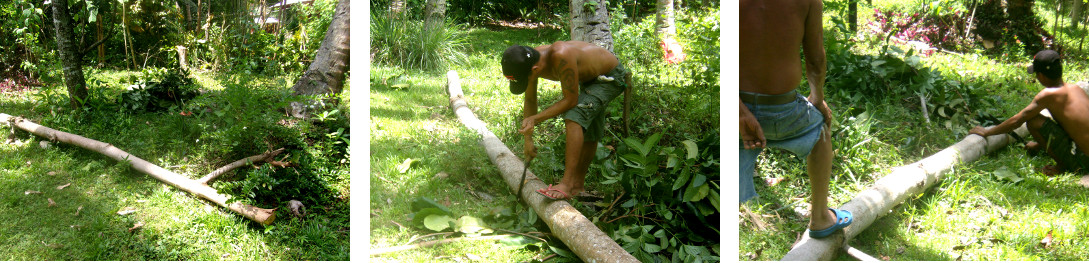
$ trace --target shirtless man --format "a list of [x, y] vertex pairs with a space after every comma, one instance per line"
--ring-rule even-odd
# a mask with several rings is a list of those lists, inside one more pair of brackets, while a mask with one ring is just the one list
[[[740, 5], [740, 130], [743, 149], [739, 149], [740, 161], [740, 201], [744, 202], [756, 196], [753, 180], [756, 159], [764, 147], [779, 147], [791, 151], [797, 156], [807, 158], [807, 168], [811, 189], [809, 235], [816, 238], [826, 237], [852, 223], [852, 214], [845, 210], [830, 209], [827, 205], [829, 183], [831, 171], [832, 149], [829, 131], [832, 114], [824, 100], [823, 87], [826, 68], [822, 26], [822, 4], [820, 0], [741, 0]], [[799, 86], [802, 68], [798, 48], [804, 50], [806, 75], [810, 88], [810, 93], [807, 99], [794, 90]]]
[[[1054, 175], [1064, 171], [1081, 172], [1089, 172], [1089, 158], [1086, 154], [1089, 148], [1089, 102], [1089, 96], [1077, 85], [1064, 82], [1062, 78], [1062, 65], [1060, 55], [1053, 50], [1045, 50], [1037, 53], [1034, 57], [1033, 64], [1028, 69], [1045, 88], [1038, 93], [1028, 105], [1018, 113], [996, 126], [990, 129], [977, 126], [970, 130], [971, 134], [986, 136], [1008, 133], [1025, 123], [1036, 142], [1028, 142], [1025, 147], [1030, 151], [1045, 150], [1056, 162], [1056, 166], [1045, 166], [1043, 170], [1046, 175]], [[1040, 114], [1043, 109], [1047, 109], [1051, 117]]]
[[[611, 101], [627, 88], [625, 78], [628, 72], [614, 55], [606, 49], [590, 43], [578, 41], [562, 41], [533, 48], [522, 46], [511, 46], [504, 52], [502, 60], [503, 74], [510, 82], [510, 91], [514, 94], [525, 93], [522, 125], [519, 132], [524, 134], [525, 142], [524, 152], [528, 159], [536, 156], [536, 150], [532, 138], [534, 126], [546, 120], [563, 114], [566, 133], [565, 158], [565, 171], [560, 183], [536, 191], [549, 199], [568, 199], [582, 192], [588, 167], [596, 152], [598, 142], [604, 135], [605, 110]], [[537, 78], [542, 78], [560, 82], [562, 98], [541, 112], [537, 112]]]

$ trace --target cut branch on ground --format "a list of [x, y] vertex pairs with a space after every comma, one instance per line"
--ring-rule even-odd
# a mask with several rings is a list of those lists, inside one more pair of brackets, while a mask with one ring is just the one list
[[197, 180], [197, 182], [206, 185], [210, 183], [211, 181], [216, 179], [223, 174], [239, 167], [249, 164], [255, 164], [261, 162], [267, 162], [271, 160], [271, 158], [283, 152], [285, 148], [279, 148], [279, 149], [261, 154], [252, 156], [233, 162], [222, 167]]

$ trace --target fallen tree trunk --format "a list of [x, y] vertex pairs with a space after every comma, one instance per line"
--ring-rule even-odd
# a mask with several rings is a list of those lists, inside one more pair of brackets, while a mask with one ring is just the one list
[[[585, 262], [639, 262], [567, 202], [547, 200], [533, 190], [547, 187], [531, 171], [527, 171], [527, 180], [522, 192], [518, 193], [549, 227], [554, 235], [566, 245]], [[514, 192], [518, 189], [524, 167], [524, 163], [486, 127], [485, 123], [478, 119], [472, 112], [464, 100], [457, 71], [448, 71], [447, 76], [447, 92], [450, 97], [450, 107], [465, 126], [481, 135], [481, 142], [490, 159], [498, 168], [509, 188]]]
[[284, 148], [279, 148], [279, 149], [261, 154], [245, 158], [231, 163], [220, 168], [197, 180], [196, 181], [201, 184], [207, 185], [211, 181], [217, 179], [221, 175], [227, 172], [242, 166], [248, 163], [257, 163], [263, 161], [279, 154], [284, 151]]
[[[813, 239], [809, 237], [809, 230], [802, 234], [802, 238], [781, 260], [802, 260], [806, 261], [823, 260], [831, 260], [846, 242], [863, 231], [878, 218], [890, 212], [894, 206], [903, 202], [907, 197], [919, 194], [943, 179], [945, 174], [959, 163], [968, 163], [980, 159], [984, 154], [992, 152], [1005, 146], [1010, 142], [1011, 136], [1003, 134], [984, 138], [977, 135], [970, 135], [959, 142], [937, 153], [917, 162], [895, 168], [886, 176], [878, 180], [868, 189], [861, 192], [848, 202], [839, 208], [850, 211], [853, 215], [854, 219], [851, 225], [845, 228], [842, 234], [838, 233], [833, 237], [821, 239]], [[1028, 134], [1027, 128], [1023, 125], [1014, 131], [1020, 136], [1025, 138]]]
[[0, 112], [0, 124], [6, 124], [29, 132], [35, 135], [46, 138], [52, 141], [58, 141], [100, 153], [120, 162], [127, 162], [136, 170], [149, 175], [163, 182], [221, 206], [229, 209], [249, 219], [264, 225], [269, 225], [274, 221], [275, 217], [274, 209], [264, 209], [240, 203], [227, 203], [228, 197], [220, 194], [214, 189], [195, 180], [190, 179], [184, 176], [170, 171], [132, 155], [112, 145], [77, 135], [52, 129], [48, 127], [42, 126], [24, 119], [6, 114]]

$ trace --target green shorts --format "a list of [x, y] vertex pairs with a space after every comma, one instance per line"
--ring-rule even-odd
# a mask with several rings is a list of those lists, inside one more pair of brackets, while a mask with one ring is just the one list
[[1089, 158], [1070, 138], [1067, 132], [1058, 123], [1051, 119], [1047, 118], [1040, 130], [1042, 136], [1046, 137], [1047, 149], [1050, 149], [1056, 159], [1069, 167], [1062, 167], [1073, 172], [1085, 171], [1089, 171]]
[[565, 112], [564, 119], [571, 120], [583, 127], [584, 133], [584, 141], [600, 141], [604, 136], [604, 121], [606, 117], [606, 110], [609, 103], [625, 90], [626, 84], [624, 80], [629, 71], [621, 65], [619, 65], [605, 75], [613, 79], [611, 81], [598, 78], [593, 80], [580, 83], [580, 92], [577, 106]]

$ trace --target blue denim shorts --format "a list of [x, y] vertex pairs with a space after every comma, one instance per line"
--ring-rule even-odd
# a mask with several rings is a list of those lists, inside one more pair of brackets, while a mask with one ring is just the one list
[[[762, 105], [743, 103], [753, 114], [760, 124], [767, 142], [766, 147], [774, 147], [787, 150], [795, 154], [799, 158], [806, 158], [819, 139], [824, 125], [823, 114], [803, 96], [798, 94], [793, 102], [777, 105]], [[740, 165], [740, 202], [744, 202], [757, 196], [753, 180], [756, 160], [764, 148], [757, 148], [749, 150], [744, 149], [744, 142], [739, 142]]]

